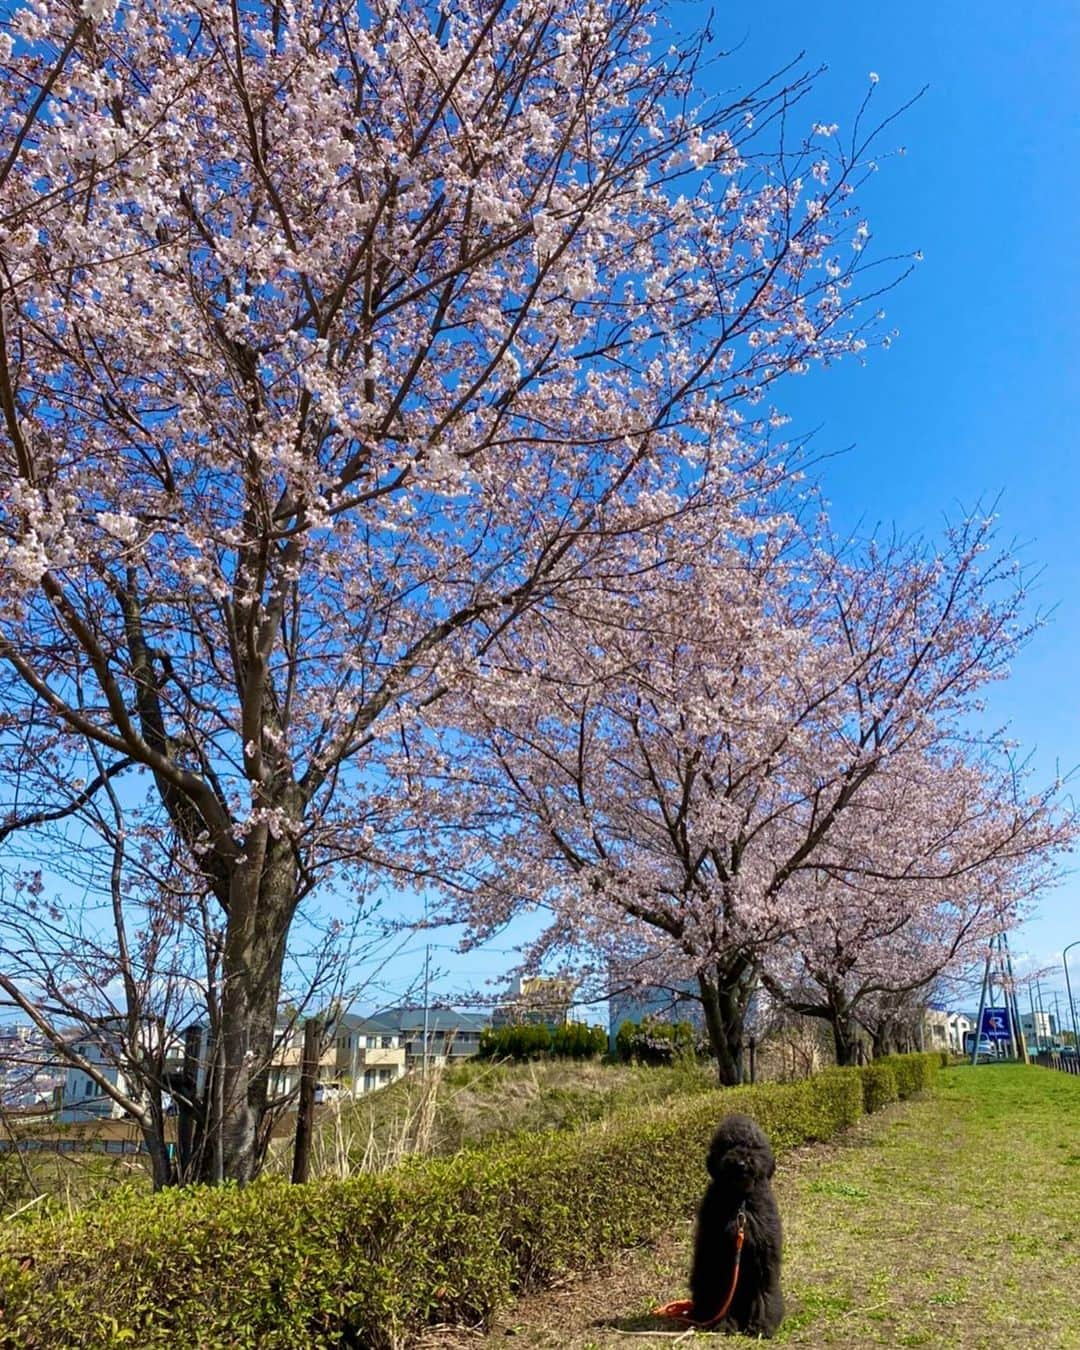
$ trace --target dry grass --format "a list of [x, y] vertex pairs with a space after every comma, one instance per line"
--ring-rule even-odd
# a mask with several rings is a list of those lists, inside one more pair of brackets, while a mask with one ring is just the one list
[[[865, 1121], [837, 1143], [800, 1150], [783, 1158], [777, 1183], [787, 1236], [785, 1278], [788, 1313], [777, 1342], [809, 1347], [924, 1346], [977, 1350], [1000, 1349], [1079, 1350], [1080, 1316], [1076, 1292], [1080, 1263], [1080, 1080], [1037, 1068], [984, 1066], [947, 1071], [934, 1098], [891, 1108]], [[539, 1350], [613, 1350], [633, 1346], [702, 1343], [700, 1335], [668, 1332], [647, 1314], [656, 1303], [683, 1295], [691, 1224], [683, 1218], [655, 1248], [620, 1254], [607, 1273], [519, 1302], [487, 1337], [458, 1330], [432, 1334], [426, 1345], [442, 1350], [512, 1344]], [[740, 1337], [716, 1344], [749, 1344]]]
[[132, 1184], [149, 1189], [150, 1179], [147, 1161], [139, 1155], [114, 1156], [93, 1152], [58, 1152], [48, 1149], [22, 1154], [7, 1152], [0, 1154], [0, 1222], [22, 1211], [32, 1210], [54, 1213], [72, 1213], [90, 1201], [105, 1197], [118, 1186]]
[[[524, 1131], [566, 1129], [688, 1092], [711, 1089], [716, 1083], [708, 1067], [691, 1065], [667, 1069], [557, 1061], [510, 1064], [474, 1060], [452, 1068], [432, 1070], [426, 1078], [417, 1073], [354, 1102], [345, 1099], [320, 1108], [312, 1156], [312, 1177], [343, 1177], [359, 1172], [381, 1172], [392, 1168], [408, 1156], [449, 1155], [467, 1146], [482, 1145]], [[286, 1173], [291, 1169], [291, 1140], [283, 1139], [274, 1146], [268, 1169]]]

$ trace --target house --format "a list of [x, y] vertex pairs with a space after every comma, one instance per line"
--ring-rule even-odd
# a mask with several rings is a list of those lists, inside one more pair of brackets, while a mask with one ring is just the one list
[[481, 1033], [492, 1024], [488, 1014], [465, 1012], [448, 1008], [414, 1008], [404, 1007], [385, 1011], [379, 1014], [379, 1021], [387, 1023], [404, 1048], [406, 1070], [428, 1065], [441, 1066], [456, 1063], [476, 1055], [479, 1050]]
[[17, 1111], [47, 1110], [64, 1083], [65, 1071], [54, 1048], [36, 1027], [28, 1023], [7, 1023], [0, 1026], [0, 1108]]
[[[286, 1022], [279, 1022], [275, 1030], [275, 1041], [271, 1056], [268, 1077], [268, 1090], [272, 1098], [287, 1096], [299, 1088], [302, 1070], [305, 1033], [304, 1023], [297, 1018]], [[337, 1077], [337, 1051], [333, 1039], [323, 1036], [316, 1076], [316, 1082], [321, 1083], [335, 1081]]]
[[944, 1050], [954, 1054], [965, 1054], [965, 1035], [974, 1029], [974, 1020], [962, 1012], [951, 1010], [944, 1003], [930, 1003], [923, 1011], [923, 1045], [926, 1050]]
[[[95, 1069], [97, 1073], [120, 1092], [129, 1096], [138, 1092], [138, 1087], [131, 1079], [127, 1067], [132, 1051], [128, 1038], [127, 1018], [115, 1017], [71, 1038], [71, 1050]], [[60, 1107], [56, 1119], [61, 1123], [122, 1118], [125, 1111], [86, 1070], [70, 1063], [64, 1076]], [[150, 1055], [160, 1046], [161, 1028], [155, 1019], [148, 1019], [140, 1027], [141, 1049]], [[165, 1033], [168, 1038], [166, 1057], [177, 1052], [179, 1041], [170, 1033]]]
[[[298, 1089], [301, 1076], [305, 1035], [304, 1022], [294, 1016], [287, 1019], [279, 1018], [275, 1028], [275, 1039], [268, 1068], [268, 1091], [271, 1099], [289, 1096]], [[194, 1071], [194, 1088], [197, 1096], [202, 1096], [206, 1089], [207, 1076], [212, 1063], [214, 1042], [207, 1022], [198, 1021], [190, 1024], [175, 1039], [175, 1046], [167, 1056], [165, 1070], [169, 1075], [179, 1075], [182, 1070]], [[318, 1083], [329, 1083], [337, 1080], [337, 1051], [333, 1040], [324, 1037], [317, 1073]]]
[[338, 1081], [348, 1084], [355, 1096], [389, 1085], [406, 1073], [406, 1050], [399, 1027], [382, 1015], [366, 1017], [345, 1013], [336, 1021], [334, 1032], [335, 1073]]

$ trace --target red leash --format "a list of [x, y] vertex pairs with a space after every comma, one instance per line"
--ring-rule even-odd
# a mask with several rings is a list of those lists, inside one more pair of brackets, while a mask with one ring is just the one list
[[740, 1208], [737, 1217], [737, 1229], [735, 1239], [734, 1263], [730, 1287], [723, 1305], [715, 1315], [706, 1321], [697, 1321], [692, 1318], [693, 1300], [678, 1300], [653, 1309], [653, 1315], [678, 1321], [686, 1326], [707, 1330], [719, 1323], [728, 1313], [734, 1298], [738, 1281], [741, 1259], [741, 1253], [745, 1238], [746, 1215], [744, 1210]]

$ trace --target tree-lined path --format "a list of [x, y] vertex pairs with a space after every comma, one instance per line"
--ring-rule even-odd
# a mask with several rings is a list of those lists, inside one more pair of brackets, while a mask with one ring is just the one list
[[[930, 1346], [985, 1350], [1007, 1346], [1067, 1350], [1080, 1346], [1080, 1317], [1075, 1294], [1080, 1263], [1080, 1081], [1033, 1067], [1005, 1066], [946, 1071], [935, 1096], [868, 1116], [840, 1142], [797, 1151], [781, 1160], [776, 1183], [786, 1227], [785, 1295], [789, 1311], [777, 1342], [805, 1346]], [[458, 1331], [435, 1334], [426, 1344], [434, 1350], [484, 1344], [595, 1350], [676, 1343], [677, 1336], [643, 1336], [660, 1325], [646, 1314], [657, 1301], [681, 1296], [689, 1257], [690, 1223], [680, 1220], [659, 1246], [625, 1254], [600, 1276], [522, 1301], [507, 1312], [487, 1339]]]

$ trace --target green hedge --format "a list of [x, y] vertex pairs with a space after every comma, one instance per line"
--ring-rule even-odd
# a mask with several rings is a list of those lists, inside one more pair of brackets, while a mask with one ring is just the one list
[[[9, 1225], [0, 1236], [0, 1345], [15, 1347], [199, 1346], [201, 1350], [293, 1350], [299, 1346], [392, 1350], [429, 1322], [481, 1323], [513, 1295], [598, 1263], [614, 1250], [657, 1235], [696, 1204], [706, 1181], [703, 1156], [718, 1120], [726, 1111], [743, 1110], [758, 1120], [780, 1154], [798, 1144], [828, 1139], [860, 1118], [867, 1095], [867, 1070], [837, 1069], [792, 1085], [769, 1084], [708, 1092], [574, 1131], [523, 1136], [446, 1160], [416, 1160], [387, 1175], [294, 1187], [270, 1178], [246, 1188], [203, 1188], [149, 1195], [123, 1191], [70, 1219]], [[895, 1079], [924, 1081], [923, 1067], [909, 1073], [907, 1057], [891, 1061]]]
[[896, 1071], [892, 1064], [876, 1062], [861, 1068], [863, 1100], [864, 1112], [871, 1113], [880, 1109], [887, 1104], [897, 1101], [899, 1097], [899, 1089]]
[[523, 1060], [544, 1057], [584, 1059], [597, 1057], [606, 1051], [608, 1042], [607, 1034], [602, 1027], [576, 1022], [568, 1022], [553, 1028], [541, 1023], [514, 1023], [495, 1028], [487, 1028], [481, 1033], [478, 1053], [481, 1058], [508, 1058]]
[[615, 1049], [618, 1059], [625, 1063], [635, 1062], [654, 1066], [671, 1065], [681, 1058], [692, 1058], [698, 1053], [698, 1039], [691, 1021], [670, 1022], [663, 1019], [646, 1017], [640, 1023], [629, 1019], [621, 1023], [616, 1034]]
[[942, 1064], [940, 1052], [935, 1051], [914, 1054], [887, 1056], [875, 1062], [875, 1066], [886, 1066], [892, 1068], [896, 1078], [898, 1093], [902, 1100], [929, 1089], [932, 1085], [934, 1074]]

